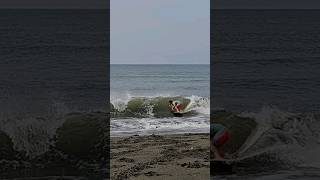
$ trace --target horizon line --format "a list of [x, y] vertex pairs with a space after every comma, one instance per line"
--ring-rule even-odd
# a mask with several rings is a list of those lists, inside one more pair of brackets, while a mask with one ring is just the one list
[[320, 10], [320, 8], [209, 8], [212, 10]]
[[107, 7], [103, 8], [105, 7], [101, 8], [103, 7], [89, 8], [91, 7], [87, 8], [73, 7], [65, 7], [53, 8], [45, 7], [47, 8], [37, 7], [33, 8], [29, 7], [19, 7], [15, 8], [11, 7], [6, 7], [8, 8], [0, 8], [2, 10], [109, 10], [111, 9]]
[[[4, 8], [0, 8], [2, 10], [76, 10], [109, 10], [112, 8], [108, 7], [84, 7], [86, 8], [78, 7], [56, 7], [52, 8], [48, 7], [2, 7]], [[212, 10], [320, 10], [320, 8], [209, 8]]]
[[194, 64], [196, 63], [189, 63], [181, 64], [183, 63], [171, 64], [152, 64], [138, 63], [110, 63], [110, 65], [210, 65], [210, 63], [206, 64], [202, 63]]

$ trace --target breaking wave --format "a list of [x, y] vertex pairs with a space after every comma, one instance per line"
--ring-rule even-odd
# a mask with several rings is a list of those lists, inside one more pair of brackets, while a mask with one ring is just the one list
[[73, 170], [62, 172], [67, 176], [75, 172], [84, 177], [90, 176], [94, 177], [101, 176], [106, 170], [105, 164], [106, 158], [106, 143], [109, 135], [107, 129], [107, 113], [100, 111], [74, 111], [67, 107], [64, 103], [55, 102], [44, 107], [44, 111], [40, 113], [14, 113], [7, 111], [2, 111], [0, 115], [0, 175], [1, 179], [22, 177], [47, 176], [49, 172], [57, 175], [61, 175], [61, 169], [57, 168], [51, 168], [58, 164], [66, 169], [73, 168]]
[[166, 96], [144, 97], [133, 97], [129, 96], [123, 97], [111, 98], [111, 118], [135, 117], [139, 118], [148, 117], [154, 117], [159, 118], [172, 117], [172, 115], [168, 108], [168, 102], [170, 99], [175, 100], [179, 100], [187, 112], [186, 115], [189, 116], [194, 116], [199, 114], [203, 114], [210, 115], [210, 98], [206, 97], [194, 96], [187, 97], [177, 96]]
[[320, 143], [319, 139], [320, 131], [320, 113], [293, 113], [282, 111], [276, 107], [269, 106], [265, 106], [258, 112], [244, 112], [236, 114], [225, 111], [217, 111], [212, 114], [213, 121], [221, 123], [227, 126], [231, 132], [231, 137], [229, 141], [225, 146], [227, 153], [227, 157], [232, 159], [235, 167], [235, 173], [240, 174], [256, 173], [278, 170], [296, 169], [308, 167], [316, 168], [320, 168], [320, 159], [315, 156], [320, 150]]

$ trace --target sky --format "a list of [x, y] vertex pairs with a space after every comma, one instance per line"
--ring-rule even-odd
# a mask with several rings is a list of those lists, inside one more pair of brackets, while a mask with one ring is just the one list
[[320, 7], [320, 0], [213, 0], [211, 4], [212, 8], [217, 9], [319, 9]]
[[210, 60], [210, 0], [111, 0], [110, 8], [111, 18], [110, 42], [111, 46], [110, 52], [111, 64], [209, 64]]
[[51, 9], [62, 8], [66, 9], [70, 8], [81, 9], [106, 9], [108, 6], [108, 0], [1, 0], [0, 3], [0, 8], [22, 8], [43, 9]]

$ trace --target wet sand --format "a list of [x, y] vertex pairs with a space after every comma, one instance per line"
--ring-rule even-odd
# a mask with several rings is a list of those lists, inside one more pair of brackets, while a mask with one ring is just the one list
[[115, 137], [111, 138], [111, 179], [114, 180], [126, 179], [133, 180], [165, 180], [178, 180], [182, 179], [187, 180], [205, 180], [209, 179], [210, 168], [209, 153], [209, 134], [180, 134], [178, 135], [159, 135], [141, 136], [119, 137]]

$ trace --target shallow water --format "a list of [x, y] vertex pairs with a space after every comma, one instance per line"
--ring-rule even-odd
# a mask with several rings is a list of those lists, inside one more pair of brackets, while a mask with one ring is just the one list
[[210, 125], [208, 116], [198, 116], [196, 117], [190, 117], [182, 118], [178, 117], [174, 118], [141, 118], [113, 119], [111, 122], [111, 136], [137, 135], [141, 135], [162, 134], [169, 134], [192, 133], [198, 133], [205, 132], [209, 133], [209, 129]]

